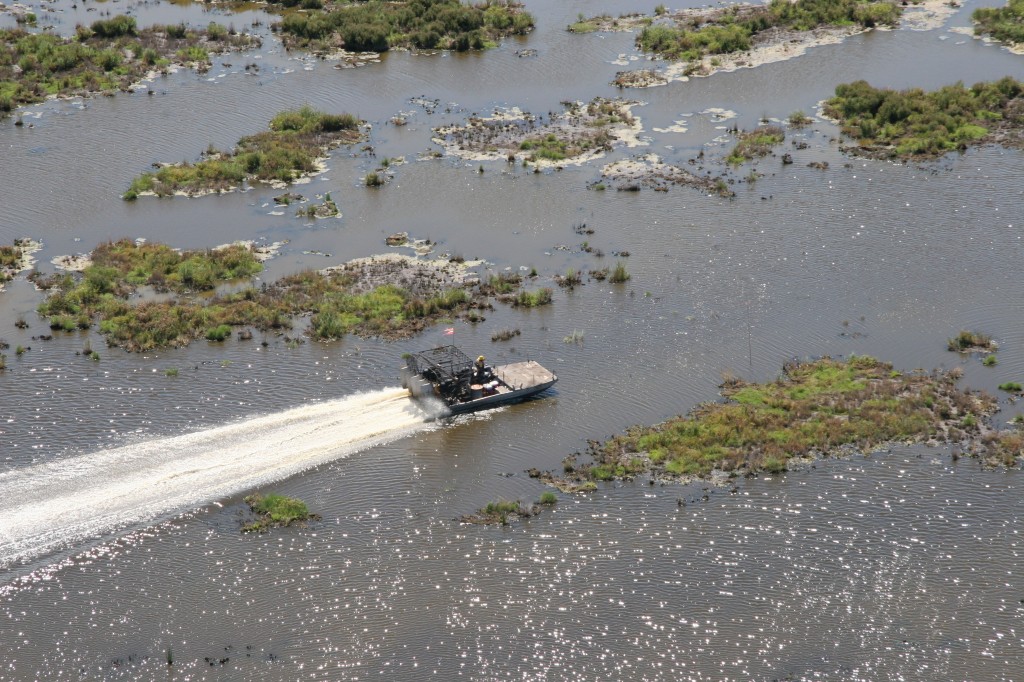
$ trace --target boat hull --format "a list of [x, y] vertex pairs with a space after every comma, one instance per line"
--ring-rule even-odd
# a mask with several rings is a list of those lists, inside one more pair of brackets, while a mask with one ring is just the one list
[[557, 379], [553, 379], [545, 383], [515, 390], [505, 393], [500, 393], [475, 399], [469, 401], [452, 404], [447, 406], [450, 415], [464, 414], [482, 410], [491, 409], [502, 405], [518, 403], [544, 391], [553, 386]]

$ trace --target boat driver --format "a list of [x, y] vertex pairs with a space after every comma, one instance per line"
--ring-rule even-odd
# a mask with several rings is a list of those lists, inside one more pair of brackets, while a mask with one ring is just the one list
[[485, 357], [482, 355], [477, 358], [474, 368], [472, 383], [481, 385], [489, 382], [492, 378], [492, 373], [490, 368], [486, 367], [485, 361]]

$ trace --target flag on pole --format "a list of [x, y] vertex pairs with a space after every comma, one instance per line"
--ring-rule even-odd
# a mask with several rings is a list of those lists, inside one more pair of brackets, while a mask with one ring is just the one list
[[455, 333], [455, 329], [454, 327], [450, 327], [445, 329], [444, 334], [447, 335], [454, 335]]

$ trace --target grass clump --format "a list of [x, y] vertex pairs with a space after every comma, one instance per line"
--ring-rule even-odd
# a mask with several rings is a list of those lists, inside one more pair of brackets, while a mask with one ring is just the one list
[[258, 37], [231, 33], [213, 22], [207, 29], [155, 25], [141, 30], [133, 17], [119, 15], [78, 27], [74, 36], [65, 38], [49, 32], [30, 33], [20, 28], [0, 30], [0, 116], [18, 106], [39, 102], [50, 96], [86, 95], [106, 91], [126, 90], [153, 70], [166, 70], [173, 63], [194, 63], [200, 69], [209, 68], [209, 54], [250, 48], [260, 45]]
[[618, 261], [608, 278], [611, 283], [623, 283], [629, 280], [631, 276], [626, 269], [625, 264], [620, 261]]
[[208, 329], [205, 336], [206, 336], [207, 340], [221, 342], [230, 337], [232, 329], [230, 325], [222, 324]]
[[257, 520], [243, 526], [242, 532], [264, 532], [273, 527], [280, 527], [319, 518], [315, 515], [310, 513], [306, 504], [301, 500], [276, 494], [263, 495], [259, 494], [254, 494], [243, 498], [253, 513], [259, 516]]
[[961, 330], [958, 335], [947, 340], [947, 346], [948, 350], [956, 352], [987, 351], [992, 351], [997, 347], [991, 336], [977, 331]]
[[503, 499], [490, 502], [485, 506], [472, 515], [462, 517], [458, 520], [463, 523], [504, 525], [509, 525], [511, 521], [520, 518], [529, 518], [537, 513], [537, 508], [528, 508], [519, 500], [512, 501]]
[[270, 130], [242, 138], [232, 152], [225, 152], [210, 148], [200, 162], [164, 166], [154, 172], [148, 172], [136, 178], [123, 196], [124, 200], [135, 200], [140, 194], [151, 192], [161, 197], [180, 192], [191, 194], [230, 190], [247, 182], [293, 181], [316, 170], [316, 161], [336, 146], [355, 143], [364, 137], [359, 129], [362, 121], [350, 114], [331, 114], [304, 106], [298, 109], [280, 112], [270, 122]]
[[505, 329], [497, 330], [491, 334], [491, 338], [492, 342], [505, 341], [509, 340], [521, 334], [521, 331], [517, 328], [512, 329]]
[[534, 291], [520, 291], [514, 300], [514, 305], [518, 307], [532, 308], [548, 304], [552, 302], [552, 289], [545, 287]]
[[367, 0], [359, 3], [336, 3], [327, 11], [317, 11], [289, 13], [273, 29], [281, 34], [286, 48], [307, 49], [318, 53], [335, 52], [339, 46], [350, 52], [383, 52], [394, 48], [467, 51], [494, 47], [504, 36], [525, 34], [534, 28], [534, 20], [521, 4], [514, 2], [486, 2], [466, 5], [456, 0]]
[[785, 133], [781, 127], [773, 125], [759, 127], [752, 131], [741, 133], [738, 142], [727, 158], [727, 162], [733, 165], [737, 165], [758, 157], [763, 157], [771, 153], [771, 149], [784, 141]]
[[803, 127], [812, 123], [812, 119], [805, 114], [801, 109], [796, 111], [792, 112], [788, 118], [789, 125], [796, 128]]
[[983, 358], [982, 363], [984, 366], [989, 367], [994, 366], [998, 364], [998, 360], [996, 355], [994, 353], [987, 355]]
[[880, 158], [932, 158], [986, 141], [1009, 142], [1024, 123], [1024, 85], [1009, 76], [996, 81], [978, 83], [968, 88], [959, 83], [928, 92], [918, 89], [898, 91], [873, 87], [863, 80], [837, 86], [834, 97], [826, 101], [824, 109], [826, 114], [840, 121], [843, 133], [858, 143], [853, 152]]
[[553, 505], [557, 503], [557, 496], [554, 492], [548, 491], [544, 491], [541, 495], [539, 499], [539, 504], [548, 505]]
[[1004, 382], [998, 386], [999, 389], [1004, 391], [1018, 393], [1022, 392], [1022, 385], [1017, 382]]
[[701, 404], [690, 413], [652, 427], [637, 426], [602, 443], [591, 442], [592, 464], [575, 466], [572, 475], [576, 481], [628, 478], [647, 471], [669, 476], [708, 476], [713, 470], [782, 472], [792, 458], [841, 453], [846, 446], [867, 450], [891, 441], [921, 441], [931, 438], [958, 440], [958, 433], [975, 431], [996, 405], [990, 397], [959, 391], [952, 375], [893, 372], [892, 365], [867, 357], [852, 357], [846, 361], [828, 359], [787, 365], [783, 376], [775, 382], [751, 385], [736, 379], [722, 386], [727, 402]]

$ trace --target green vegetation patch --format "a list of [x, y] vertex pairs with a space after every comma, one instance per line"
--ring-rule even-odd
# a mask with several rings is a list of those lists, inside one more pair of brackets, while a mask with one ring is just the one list
[[980, 332], [967, 330], [961, 330], [956, 336], [947, 340], [947, 349], [956, 352], [983, 352], [994, 351], [998, 346], [989, 335]]
[[644, 28], [636, 39], [637, 46], [643, 51], [656, 54], [664, 58], [679, 61], [697, 61], [708, 55], [721, 55], [749, 51], [759, 37], [770, 30], [809, 31], [824, 27], [855, 27], [896, 26], [902, 11], [898, 3], [885, 0], [772, 0], [765, 5], [739, 5], [719, 10], [679, 13], [672, 24], [656, 22]]
[[[178, 252], [159, 244], [138, 244], [124, 240], [97, 247], [92, 262], [81, 274], [60, 274], [35, 281], [52, 292], [38, 307], [39, 314], [49, 319], [51, 329], [67, 331], [89, 328], [97, 322], [109, 345], [137, 351], [188, 344], [195, 339], [226, 340], [234, 326], [250, 326], [263, 331], [292, 329], [295, 316], [310, 315], [308, 335], [322, 341], [353, 334], [391, 339], [408, 337], [445, 318], [474, 315], [477, 309], [489, 307], [487, 286], [465, 286], [450, 269], [403, 258], [357, 261], [329, 270], [298, 272], [268, 285], [206, 295], [194, 295], [255, 274], [262, 269], [251, 247], [237, 245], [209, 251]], [[142, 284], [180, 295], [167, 300], [129, 300], [129, 296]]]
[[765, 125], [748, 132], [740, 133], [738, 142], [727, 158], [727, 162], [733, 165], [737, 165], [756, 158], [766, 156], [771, 152], [772, 148], [782, 143], [785, 138], [785, 134], [781, 126], [771, 125]]
[[468, 523], [486, 525], [509, 525], [512, 521], [522, 518], [528, 518], [537, 514], [539, 510], [536, 506], [528, 507], [520, 501], [496, 500], [489, 503], [474, 514], [463, 516], [457, 520], [461, 523]]
[[124, 200], [134, 200], [141, 194], [150, 192], [162, 197], [181, 191], [190, 194], [229, 190], [247, 181], [276, 181], [290, 182], [317, 170], [316, 161], [335, 147], [360, 141], [364, 136], [360, 128], [363, 122], [351, 114], [328, 114], [304, 105], [301, 109], [279, 112], [270, 123], [270, 130], [242, 138], [233, 152], [223, 152], [212, 148], [207, 151], [204, 159], [194, 164], [167, 165], [154, 172], [148, 172], [135, 179], [124, 196]]
[[135, 18], [119, 14], [109, 19], [95, 21], [89, 26], [79, 26], [74, 37], [66, 38], [50, 33], [29, 33], [22, 29], [0, 29], [0, 116], [19, 106], [39, 102], [50, 96], [74, 96], [126, 89], [153, 71], [165, 71], [173, 63], [192, 65], [201, 70], [209, 67], [211, 54], [252, 48], [261, 44], [258, 37], [236, 33], [212, 22], [204, 29], [194, 29], [183, 25], [156, 25], [143, 29], [137, 27]]
[[271, 528], [288, 526], [294, 523], [312, 520], [318, 520], [319, 516], [310, 513], [306, 504], [301, 500], [276, 494], [263, 495], [259, 494], [254, 494], [243, 498], [253, 513], [258, 516], [257, 520], [242, 526], [242, 532], [265, 532]]
[[1001, 42], [1013, 45], [1024, 43], [1024, 0], [1009, 0], [1007, 6], [999, 8], [977, 8], [972, 14], [972, 20], [975, 24], [974, 31], [976, 35], [985, 35]]
[[578, 466], [571, 457], [565, 465], [566, 480], [573, 483], [631, 478], [645, 472], [664, 477], [707, 476], [714, 471], [734, 472], [783, 471], [792, 458], [839, 454], [850, 448], [866, 451], [888, 442], [920, 442], [931, 439], [967, 443], [973, 455], [1013, 460], [1022, 455], [1019, 439], [988, 429], [985, 418], [996, 410], [996, 402], [990, 396], [958, 390], [953, 374], [895, 373], [891, 365], [868, 357], [852, 357], [846, 361], [826, 359], [786, 365], [784, 376], [771, 383], [749, 384], [735, 379], [722, 386], [726, 402], [701, 404], [687, 416], [680, 416], [653, 427], [637, 426], [604, 442], [592, 442], [589, 452], [592, 462]]
[[521, 4], [510, 1], [501, 1], [464, 4], [458, 0], [411, 0], [403, 1], [367, 0], [362, 2], [335, 2], [323, 11], [299, 12], [290, 13], [273, 28], [281, 34], [286, 48], [299, 48], [321, 53], [331, 53], [342, 49], [352, 52], [383, 52], [393, 48], [440, 49], [462, 51], [494, 47], [504, 36], [525, 34], [534, 28], [534, 20]]
[[839, 120], [843, 133], [857, 142], [857, 147], [846, 149], [854, 153], [879, 158], [934, 158], [951, 151], [962, 150], [973, 144], [992, 142], [1013, 146], [1021, 146], [1020, 132], [1024, 124], [1024, 86], [1009, 76], [994, 82], [978, 83], [968, 88], [959, 83], [928, 92], [918, 89], [898, 91], [873, 87], [863, 80], [837, 86], [834, 97], [825, 102], [824, 113]]

